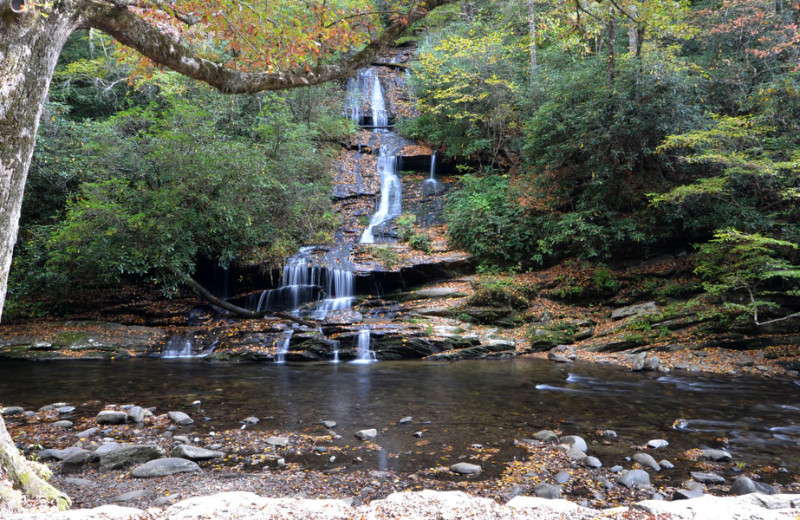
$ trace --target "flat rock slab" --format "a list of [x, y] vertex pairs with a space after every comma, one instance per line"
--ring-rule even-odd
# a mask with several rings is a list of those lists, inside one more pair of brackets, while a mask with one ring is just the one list
[[611, 312], [611, 319], [616, 320], [623, 319], [623, 318], [645, 314], [653, 313], [657, 311], [657, 307], [655, 302], [649, 302], [617, 309]]
[[166, 453], [161, 447], [155, 444], [147, 444], [143, 445], [119, 445], [105, 450], [100, 456], [100, 465], [102, 471], [107, 471], [125, 468], [163, 457]]
[[164, 458], [153, 460], [135, 468], [131, 471], [131, 476], [138, 478], [150, 478], [167, 476], [180, 473], [197, 472], [203, 471], [198, 464], [192, 461], [181, 458]]
[[176, 458], [181, 458], [196, 461], [208, 460], [224, 456], [223, 452], [205, 449], [203, 448], [186, 445], [179, 445], [171, 452], [171, 457]]
[[481, 471], [481, 467], [477, 465], [463, 462], [455, 464], [450, 467], [450, 471], [459, 474], [470, 475], [479, 474]]

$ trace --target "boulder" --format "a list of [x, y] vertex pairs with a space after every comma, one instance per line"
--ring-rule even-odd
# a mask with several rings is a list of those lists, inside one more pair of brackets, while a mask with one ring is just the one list
[[132, 470], [131, 475], [136, 478], [148, 478], [168, 476], [179, 473], [196, 472], [201, 472], [202, 470], [198, 464], [192, 461], [181, 458], [163, 458], [150, 461]]
[[208, 460], [224, 456], [224, 452], [210, 450], [202, 448], [186, 445], [178, 445], [171, 453], [170, 457], [177, 458], [181, 458], [196, 461]]
[[185, 426], [195, 423], [186, 413], [178, 411], [169, 411], [168, 414], [169, 419], [173, 422], [181, 426]]
[[530, 347], [531, 351], [539, 352], [548, 351], [560, 345], [573, 344], [574, 340], [573, 336], [566, 332], [539, 328], [535, 328], [529, 335]]
[[557, 485], [543, 483], [534, 487], [534, 494], [538, 497], [553, 500], [560, 498], [561, 487]]
[[636, 487], [648, 486], [651, 484], [649, 475], [645, 470], [633, 469], [635, 470], [630, 470], [623, 473], [617, 478], [617, 483], [627, 487], [631, 487], [638, 486]]
[[455, 464], [450, 467], [450, 471], [459, 474], [468, 475], [472, 475], [479, 474], [482, 468], [480, 466], [473, 464], [463, 462]]
[[736, 477], [733, 484], [731, 485], [730, 492], [734, 495], [745, 495], [755, 493], [761, 493], [765, 495], [773, 495], [777, 493], [776, 489], [772, 486], [760, 482], [756, 482], [749, 478], [743, 475], [741, 475]]
[[142, 445], [120, 445], [103, 451], [100, 455], [100, 470], [107, 471], [126, 468], [138, 464], [160, 458], [165, 456], [165, 451], [159, 446], [155, 444], [146, 444]]
[[703, 458], [716, 462], [728, 462], [732, 460], [732, 455], [728, 452], [724, 450], [714, 449], [703, 449], [702, 454]]
[[64, 449], [44, 449], [39, 451], [38, 454], [40, 460], [45, 460], [52, 459], [63, 460], [76, 453], [84, 452], [83, 448], [76, 446]]
[[138, 406], [133, 406], [127, 410], [127, 414], [126, 421], [130, 423], [143, 423], [145, 416], [145, 411], [142, 407]]
[[559, 438], [557, 434], [550, 430], [541, 430], [534, 435], [534, 439], [541, 442], [548, 443], [556, 444], [559, 442]]
[[127, 418], [127, 414], [121, 411], [105, 410], [98, 413], [96, 420], [97, 424], [108, 424], [112, 425], [117, 424], [124, 424]]
[[660, 466], [655, 460], [652, 456], [646, 453], [637, 453], [633, 456], [633, 460], [640, 464], [644, 467], [649, 468], [657, 472], [661, 470]]
[[354, 436], [362, 440], [368, 440], [373, 439], [377, 437], [377, 429], [366, 429], [355, 432]]

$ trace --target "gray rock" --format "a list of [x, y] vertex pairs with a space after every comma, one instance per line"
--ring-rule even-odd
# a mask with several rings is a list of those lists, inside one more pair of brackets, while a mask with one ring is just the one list
[[63, 460], [63, 464], [66, 466], [79, 466], [83, 465], [96, 458], [96, 455], [91, 451], [79, 448], [79, 449], [73, 451], [67, 456]]
[[153, 444], [146, 444], [142, 445], [120, 445], [100, 455], [100, 467], [102, 471], [107, 471], [126, 468], [131, 466], [163, 457], [166, 453], [160, 446]]
[[601, 436], [608, 439], [615, 439], [618, 437], [617, 433], [613, 430], [604, 430], [600, 432]]
[[118, 449], [121, 445], [115, 442], [107, 442], [99, 446], [95, 451], [95, 455], [100, 456], [109, 453]]
[[280, 447], [284, 447], [288, 446], [289, 442], [288, 437], [282, 437], [272, 436], [266, 439], [266, 443], [275, 446]]
[[183, 412], [177, 411], [169, 411], [168, 414], [169, 419], [173, 422], [181, 426], [186, 426], [194, 423], [190, 416]]
[[131, 475], [136, 478], [149, 478], [167, 476], [179, 473], [198, 472], [202, 471], [198, 464], [190, 460], [179, 458], [164, 458], [150, 461], [132, 470]]
[[555, 475], [554, 479], [556, 483], [561, 484], [565, 483], [570, 480], [571, 476], [568, 472], [564, 471], [561, 471]]
[[553, 500], [559, 499], [561, 490], [560, 486], [546, 483], [542, 483], [534, 487], [534, 494], [538, 497]]
[[549, 351], [548, 352], [548, 359], [552, 361], [563, 363], [568, 363], [573, 361], [577, 357], [575, 347], [570, 345], [558, 345]]
[[243, 423], [253, 425], [258, 424], [260, 421], [257, 417], [253, 416], [249, 416], [242, 421]]
[[644, 370], [645, 365], [645, 361], [647, 354], [645, 351], [635, 355], [632, 360], [632, 371], [640, 371]]
[[179, 435], [173, 437], [173, 440], [179, 443], [184, 444], [188, 444], [192, 442], [188, 436]]
[[145, 411], [142, 407], [138, 406], [133, 406], [127, 410], [127, 414], [126, 421], [130, 423], [143, 423], [145, 416]]
[[408, 424], [412, 423], [413, 419], [413, 417], [411, 416], [407, 416], [398, 420], [398, 424]]
[[334, 421], [331, 421], [327, 420], [329, 421], [324, 421], [321, 423], [324, 427], [328, 429], [332, 429], [336, 427], [337, 425], [338, 424]]
[[3, 408], [1, 414], [5, 417], [10, 417], [24, 415], [26, 411], [22, 407], [16, 406], [11, 406], [9, 407]]
[[181, 458], [196, 461], [208, 460], [224, 456], [224, 453], [219, 451], [214, 451], [202, 448], [186, 445], [179, 445], [172, 451], [170, 456], [174, 458]]
[[588, 451], [588, 447], [584, 439], [579, 436], [573, 435], [564, 436], [559, 439], [560, 444], [566, 444], [579, 449], [584, 452]]
[[723, 450], [715, 449], [703, 449], [702, 454], [703, 458], [717, 462], [728, 462], [732, 460], [732, 455], [728, 452]]
[[366, 440], [373, 439], [377, 437], [377, 429], [366, 429], [355, 432], [354, 436], [362, 440]]
[[614, 320], [618, 320], [627, 317], [653, 313], [657, 311], [657, 307], [655, 302], [647, 302], [641, 304], [624, 307], [612, 311], [611, 318]]
[[559, 438], [557, 434], [550, 430], [543, 430], [538, 432], [534, 435], [534, 439], [541, 442], [557, 444], [559, 442]]
[[173, 504], [180, 498], [179, 496], [170, 494], [169, 496], [163, 496], [156, 499], [151, 503], [155, 507], [165, 507], [169, 506]]
[[647, 447], [651, 449], [657, 449], [666, 447], [670, 444], [667, 440], [663, 439], [650, 439], [646, 444]]
[[619, 465], [615, 465], [609, 469], [612, 473], [618, 473], [622, 472], [623, 468], [623, 467]]
[[94, 487], [97, 483], [88, 479], [71, 477], [63, 478], [63, 482], [66, 484], [81, 488]]
[[644, 369], [650, 371], [656, 371], [659, 369], [660, 361], [658, 357], [653, 355], [646, 359]]
[[696, 481], [700, 483], [709, 484], [723, 484], [726, 482], [723, 477], [714, 473], [698, 472], [690, 472], [690, 476]]
[[76, 409], [74, 406], [62, 406], [57, 409], [57, 412], [62, 415], [71, 413], [72, 412]]
[[93, 427], [86, 430], [76, 433], [75, 435], [78, 439], [85, 440], [90, 438], [97, 434], [99, 430], [97, 427]]
[[660, 461], [659, 460], [659, 464], [662, 468], [669, 469], [674, 469], [675, 466], [669, 461], [665, 459], [664, 459]]
[[[689, 482], [684, 483], [684, 488], [679, 489], [674, 492], [673, 496], [673, 500], [686, 500], [700, 497], [704, 495], [704, 492], [701, 484], [694, 482], [689, 481]], [[691, 485], [687, 486], [687, 484], [698, 484], [696, 485]]]
[[120, 503], [131, 502], [150, 495], [150, 492], [146, 490], [135, 490], [110, 498], [111, 502], [116, 503]]
[[105, 410], [98, 413], [96, 417], [96, 422], [99, 424], [124, 424], [127, 418], [127, 414], [121, 411]]
[[450, 467], [450, 471], [458, 474], [471, 475], [479, 474], [482, 468], [480, 466], [473, 464], [463, 462], [455, 464]]
[[323, 454], [327, 453], [328, 449], [326, 447], [322, 446], [318, 446], [314, 448], [314, 450], [316, 453]]
[[765, 495], [773, 495], [777, 493], [777, 490], [772, 486], [759, 482], [754, 481], [743, 475], [741, 475], [736, 477], [729, 491], [734, 495], [743, 495], [755, 493], [761, 493]]
[[44, 406], [38, 409], [39, 412], [43, 412], [55, 410], [61, 407], [66, 406], [69, 404], [64, 402], [58, 402], [60, 403], [55, 403]]
[[571, 446], [567, 452], [567, 457], [571, 459], [578, 460], [583, 460], [587, 457], [586, 453], [582, 450], [575, 446]]
[[586, 467], [593, 468], [597, 469], [602, 467], [602, 465], [601, 461], [597, 458], [592, 456], [589, 456], [585, 458], [583, 462]]
[[417, 438], [422, 438], [423, 434], [423, 432], [422, 431], [418, 431], [413, 433], [413, 436]]
[[67, 429], [73, 427], [73, 423], [71, 421], [67, 420], [60, 420], [53, 423], [52, 423], [54, 427]]
[[44, 449], [39, 451], [38, 455], [41, 460], [54, 459], [63, 460], [69, 457], [70, 455], [84, 451], [86, 451], [82, 448], [75, 446], [69, 448], [63, 449]]
[[617, 478], [617, 483], [629, 487], [638, 486], [636, 487], [648, 486], [651, 484], [649, 475], [645, 470], [633, 469], [635, 470], [630, 470], [623, 473]]
[[633, 456], [633, 460], [645, 467], [651, 469], [655, 471], [660, 471], [661, 469], [660, 465], [658, 464], [652, 456], [646, 453], [637, 453]]

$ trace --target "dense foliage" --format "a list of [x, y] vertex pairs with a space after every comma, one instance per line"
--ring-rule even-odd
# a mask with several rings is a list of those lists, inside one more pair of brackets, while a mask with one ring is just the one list
[[[62, 101], [48, 106], [30, 175], [22, 229], [12, 272], [10, 308], [20, 299], [37, 292], [96, 285], [113, 285], [131, 276], [148, 279], [169, 293], [203, 261], [212, 261], [225, 268], [233, 262], [278, 264], [301, 243], [326, 240], [339, 221], [330, 213], [329, 186], [325, 172], [330, 163], [327, 142], [350, 131], [350, 124], [327, 107], [338, 100], [325, 88], [286, 94], [226, 97], [202, 87], [190, 86], [175, 75], [165, 74], [135, 88], [127, 85], [96, 113], [97, 99], [108, 95], [106, 82], [82, 84], [79, 76], [55, 88], [53, 98]], [[64, 65], [61, 74], [65, 76], [99, 61], [81, 58]], [[97, 89], [94, 97], [86, 92]]]

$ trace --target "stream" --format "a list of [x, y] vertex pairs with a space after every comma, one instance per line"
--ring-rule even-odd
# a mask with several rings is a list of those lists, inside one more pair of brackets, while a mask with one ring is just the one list
[[[666, 438], [671, 445], [653, 454], [678, 463], [680, 453], [691, 448], [720, 447], [725, 437], [734, 462], [753, 468], [770, 465], [800, 471], [800, 404], [796, 382], [688, 374], [631, 373], [616, 367], [586, 364], [563, 365], [532, 359], [456, 362], [382, 362], [370, 364], [210, 364], [197, 359], [136, 359], [110, 361], [3, 362], [0, 366], [0, 403], [35, 409], [59, 399], [78, 407], [74, 414], [92, 417], [102, 406], [84, 404], [99, 398], [105, 404], [135, 403], [145, 407], [156, 407], [155, 414], [181, 409], [198, 419], [192, 430], [240, 428], [240, 421], [249, 415], [263, 419], [254, 429], [322, 434], [321, 420], [336, 421], [341, 445], [358, 443], [352, 436], [358, 429], [377, 428], [380, 451], [370, 452], [363, 465], [407, 472], [455, 461], [475, 443], [500, 450], [488, 463], [487, 475], [498, 474], [506, 461], [525, 455], [514, 443], [546, 428], [586, 437], [590, 453], [600, 458], [605, 466], [620, 464], [651, 438]], [[619, 437], [606, 445], [594, 432], [614, 429]], [[322, 464], [323, 457], [299, 461], [310, 466]], [[403, 416], [413, 416], [412, 424], [396, 424]], [[411, 435], [422, 430], [424, 443]], [[196, 400], [203, 402], [199, 410], [191, 405]]]

